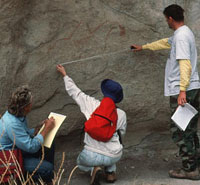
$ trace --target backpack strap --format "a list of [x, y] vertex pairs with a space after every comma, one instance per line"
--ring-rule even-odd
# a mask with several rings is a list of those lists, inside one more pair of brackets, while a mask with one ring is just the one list
[[123, 146], [122, 138], [120, 130], [117, 130], [117, 134], [119, 135], [119, 140], [120, 144], [122, 144]]
[[109, 119], [101, 115], [94, 113], [94, 115], [98, 116], [105, 119], [111, 123], [112, 126], [112, 121]]
[[[121, 145], [122, 144], [123, 145], [122, 141], [122, 137], [120, 132], [121, 131], [117, 130], [117, 133], [119, 137], [119, 141]], [[94, 115], [98, 116], [107, 120], [112, 124], [111, 120], [101, 115], [94, 113]]]

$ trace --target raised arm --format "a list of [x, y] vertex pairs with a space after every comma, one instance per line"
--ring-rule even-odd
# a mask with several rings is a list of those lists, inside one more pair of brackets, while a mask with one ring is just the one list
[[85, 115], [86, 119], [89, 119], [90, 116], [95, 109], [99, 106], [100, 102], [100, 101], [88, 95], [87, 95], [78, 88], [72, 79], [68, 76], [67, 75], [65, 70], [63, 66], [61, 65], [57, 65], [57, 69], [62, 75], [64, 79], [65, 87], [66, 90], [69, 95], [70, 96], [73, 98], [80, 108], [81, 112]]

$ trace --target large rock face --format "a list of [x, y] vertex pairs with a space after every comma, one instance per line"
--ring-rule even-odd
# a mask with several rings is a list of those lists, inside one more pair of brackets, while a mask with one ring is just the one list
[[157, 119], [165, 121], [169, 118], [168, 99], [163, 96], [164, 67], [168, 52], [164, 51], [155, 52], [145, 51], [138, 53], [133, 53], [129, 50], [130, 44], [142, 44], [162, 38], [169, 37], [173, 32], [169, 29], [162, 12], [165, 7], [173, 3], [179, 3], [186, 11], [186, 22], [194, 32], [199, 54], [200, 44], [200, 20], [199, 11], [200, 5], [198, 0], [181, 0], [177, 1], [173, 0], [151, 0], [147, 1], [135, 0], [86, 0], [82, 1], [76, 0], [49, 0], [41, 1], [37, 0], [33, 1], [19, 0], [0, 0], [0, 81], [1, 87], [0, 92], [1, 112], [5, 111], [8, 100], [12, 90], [18, 86], [24, 84], [28, 84], [32, 90], [34, 95], [34, 103], [33, 110], [28, 117], [30, 125], [34, 126], [42, 120], [46, 118], [51, 111], [67, 115], [67, 119], [59, 131], [60, 135], [66, 134], [75, 129], [79, 128], [83, 125], [84, 119], [77, 106], [71, 98], [65, 92], [62, 78], [56, 71], [56, 64], [85, 58], [98, 55], [99, 57], [74, 63], [64, 65], [68, 74], [84, 92], [101, 99], [100, 82], [105, 78], [110, 78], [120, 82], [124, 89], [125, 100], [118, 106], [124, 109], [127, 113], [129, 124], [133, 124], [136, 122]]

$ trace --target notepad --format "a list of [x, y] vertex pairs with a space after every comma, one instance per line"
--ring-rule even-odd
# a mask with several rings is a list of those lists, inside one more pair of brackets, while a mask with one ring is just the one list
[[181, 130], [185, 131], [185, 130], [187, 127], [190, 121], [198, 112], [193, 106], [188, 103], [187, 103], [183, 106], [179, 106], [171, 118]]
[[[53, 117], [55, 120], [55, 127], [45, 136], [44, 141], [44, 146], [48, 147], [49, 148], [51, 147], [52, 143], [57, 132], [64, 120], [65, 120], [66, 116], [64, 115], [52, 112], [51, 112], [48, 117], [49, 118]], [[44, 124], [38, 133], [42, 133], [41, 132], [43, 129], [45, 125]]]

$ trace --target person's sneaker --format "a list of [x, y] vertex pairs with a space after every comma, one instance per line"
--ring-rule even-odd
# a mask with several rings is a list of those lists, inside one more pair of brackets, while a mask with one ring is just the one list
[[174, 170], [170, 170], [169, 172], [169, 176], [172, 178], [186, 179], [195, 180], [200, 180], [200, 175], [199, 170], [197, 167], [194, 171], [188, 172], [182, 169]]
[[109, 183], [114, 183], [116, 180], [116, 176], [115, 172], [106, 172], [106, 181]]
[[101, 167], [94, 167], [94, 168], [92, 172], [91, 180], [90, 185], [100, 185], [100, 178], [102, 171]]

